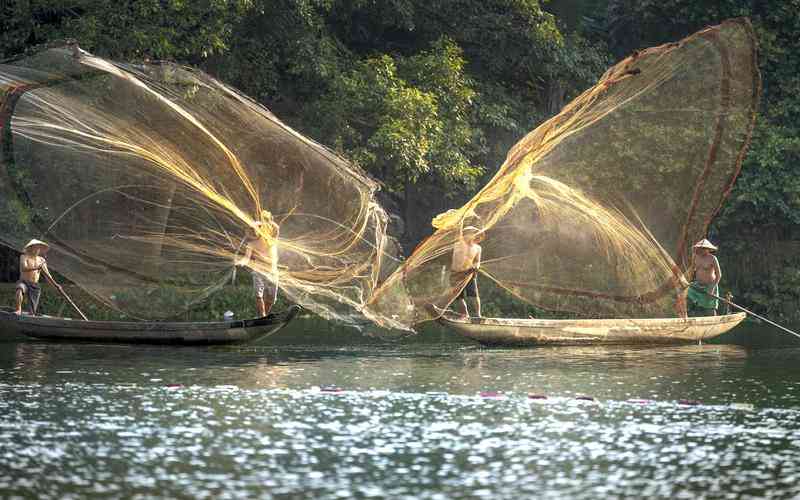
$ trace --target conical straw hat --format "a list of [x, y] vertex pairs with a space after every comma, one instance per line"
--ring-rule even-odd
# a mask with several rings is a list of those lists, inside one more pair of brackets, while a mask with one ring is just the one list
[[32, 239], [27, 243], [23, 249], [23, 251], [27, 251], [27, 249], [28, 249], [35, 246], [40, 246], [41, 248], [41, 253], [44, 253], [49, 250], [49, 245], [46, 243], [40, 240], [36, 239]]
[[714, 245], [707, 239], [702, 239], [694, 245], [693, 244], [693, 248], [706, 248], [712, 251], [716, 251], [719, 249]]

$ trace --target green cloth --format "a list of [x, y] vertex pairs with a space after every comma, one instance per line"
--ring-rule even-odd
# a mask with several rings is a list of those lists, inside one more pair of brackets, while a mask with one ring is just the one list
[[719, 296], [719, 290], [718, 285], [702, 284], [695, 281], [691, 283], [687, 297], [696, 306], [703, 309], [718, 309], [718, 300], [705, 292], [709, 292], [714, 295]]

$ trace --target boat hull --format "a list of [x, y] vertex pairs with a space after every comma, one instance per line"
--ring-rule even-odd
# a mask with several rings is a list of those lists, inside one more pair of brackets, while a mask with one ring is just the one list
[[682, 318], [610, 319], [563, 320], [483, 318], [466, 320], [449, 317], [440, 317], [440, 322], [460, 334], [488, 346], [514, 346], [612, 344], [670, 344], [693, 343], [717, 337], [733, 328], [746, 318], [745, 312], [718, 316]]
[[61, 341], [74, 341], [182, 345], [220, 345], [241, 343], [254, 341], [274, 334], [294, 319], [301, 309], [299, 306], [292, 306], [284, 313], [279, 315], [273, 314], [263, 318], [233, 321], [209, 322], [145, 322], [93, 321], [45, 316], [17, 315], [6, 309], [0, 310], [0, 328], [4, 335], [22, 335], [34, 338]]

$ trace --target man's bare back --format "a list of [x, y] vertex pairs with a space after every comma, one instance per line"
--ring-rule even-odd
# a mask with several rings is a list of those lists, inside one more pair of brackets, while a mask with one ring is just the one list
[[247, 241], [247, 245], [249, 250], [248, 259], [242, 265], [249, 265], [252, 258], [257, 264], [253, 267], [257, 270], [263, 270], [263, 267], [266, 263], [271, 274], [276, 277], [278, 272], [278, 258], [277, 245], [269, 242], [262, 238], [258, 237]]
[[476, 269], [480, 267], [480, 260], [482, 251], [482, 247], [473, 240], [463, 239], [459, 239], [454, 246], [451, 268], [451, 272], [464, 272]]

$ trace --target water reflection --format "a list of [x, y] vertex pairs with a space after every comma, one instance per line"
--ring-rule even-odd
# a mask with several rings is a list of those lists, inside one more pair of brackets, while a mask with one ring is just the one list
[[[557, 498], [735, 496], [796, 497], [800, 432], [798, 349], [754, 350], [730, 344], [658, 348], [586, 347], [509, 350], [488, 350], [465, 344], [391, 344], [214, 348], [181, 348], [33, 342], [0, 343], [0, 472], [0, 496], [64, 498], [94, 496], [111, 497], [330, 498], [356, 497], [411, 498]], [[327, 386], [341, 387], [344, 392], [325, 392]], [[547, 399], [529, 399], [528, 394], [545, 395]], [[580, 395], [593, 396], [595, 401], [577, 400]], [[698, 401], [698, 405], [679, 404], [681, 400]]]
[[306, 388], [329, 385], [355, 390], [383, 390], [420, 393], [438, 391], [453, 394], [476, 394], [483, 391], [570, 397], [586, 395], [605, 400], [648, 399], [663, 400], [694, 399], [710, 403], [746, 402], [766, 406], [792, 406], [796, 405], [795, 384], [787, 383], [786, 374], [797, 374], [796, 357], [783, 351], [754, 351], [731, 345], [664, 347], [660, 348], [574, 347], [504, 350], [488, 350], [462, 345], [404, 345], [317, 347], [304, 346], [221, 348], [166, 348], [158, 346], [30, 343], [6, 344], [0, 352], [0, 380], [16, 383], [100, 383], [154, 385], [234, 385], [241, 388]]

